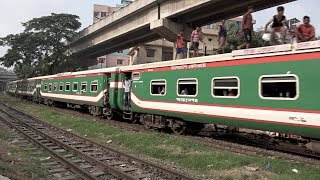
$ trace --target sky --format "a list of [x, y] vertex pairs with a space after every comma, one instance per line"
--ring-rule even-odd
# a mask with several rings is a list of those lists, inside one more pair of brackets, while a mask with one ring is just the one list
[[[52, 12], [57, 13], [68, 13], [78, 15], [82, 24], [81, 29], [86, 27], [92, 24], [93, 14], [93, 4], [99, 4], [113, 6], [120, 4], [120, 0], [0, 0], [1, 7], [0, 12], [0, 37], [3, 37], [9, 34], [14, 34], [23, 31], [23, 26], [22, 28], [21, 22], [25, 22], [35, 17], [50, 15]], [[296, 17], [297, 19], [301, 20], [304, 15], [309, 15], [311, 18], [311, 22], [315, 27], [319, 35], [320, 32], [320, 21], [319, 0], [298, 0], [298, 1], [286, 4], [283, 6], [286, 8], [285, 13], [287, 19]], [[276, 7], [253, 13], [253, 17], [257, 22], [254, 28], [257, 28], [265, 25], [268, 21], [276, 12]], [[0, 46], [0, 56], [3, 56], [6, 51], [6, 49]]]

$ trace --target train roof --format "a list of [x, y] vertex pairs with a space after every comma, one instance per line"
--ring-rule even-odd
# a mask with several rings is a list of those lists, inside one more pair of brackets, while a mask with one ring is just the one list
[[68, 76], [79, 75], [83, 75], [97, 73], [115, 72], [116, 72], [120, 71], [118, 67], [109, 67], [111, 68], [106, 68], [91, 70], [80, 71], [74, 72], [68, 72], [60, 73], [53, 75], [42, 76], [38, 77], [30, 78], [28, 80], [45, 79], [59, 77]]
[[198, 64], [210, 62], [215, 62], [233, 60], [252, 58], [266, 57], [284, 55], [297, 54], [301, 53], [314, 52], [320, 51], [320, 40], [316, 41], [308, 42], [301, 43], [280, 45], [274, 46], [270, 46], [258, 48], [254, 48], [242, 50], [236, 50], [231, 53], [222, 54], [218, 55], [205, 56], [193, 58], [168, 61], [157, 62], [146, 64], [141, 64], [129, 66], [123, 66], [119, 67], [120, 71], [124, 72], [128, 71], [144, 69], [164, 67], [177, 66], [191, 64]]
[[[276, 46], [270, 46], [258, 48], [254, 48], [242, 50], [236, 50], [231, 53], [216, 55], [198, 57], [194, 58], [175, 60], [158, 62], [152, 63], [127, 66], [114, 67], [83, 71], [73, 72], [67, 72], [51, 75], [37, 77], [26, 79], [29, 80], [46, 79], [51, 78], [67, 76], [79, 75], [83, 75], [96, 73], [117, 72], [124, 72], [136, 70], [153, 68], [164, 67], [177, 66], [191, 64], [198, 64], [210, 62], [214, 62], [252, 58], [266, 57], [284, 55], [297, 54], [311, 52], [315, 52], [320, 51], [320, 40], [316, 41], [306, 42], [301, 43], [280, 45]], [[10, 82], [13, 83], [22, 81], [24, 80], [18, 80]]]

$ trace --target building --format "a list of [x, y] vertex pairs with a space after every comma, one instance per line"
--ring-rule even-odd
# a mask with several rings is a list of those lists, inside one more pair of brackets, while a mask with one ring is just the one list
[[99, 21], [107, 16], [112, 13], [119, 9], [119, 7], [110, 7], [110, 6], [94, 4], [93, 21], [93, 23], [95, 23]]
[[136, 0], [121, 0], [121, 4], [119, 5], [116, 6], [118, 7], [124, 7], [135, 1]]
[[290, 31], [294, 31], [297, 26], [300, 22], [301, 21], [296, 18], [292, 18], [292, 19], [287, 20], [287, 22], [289, 26]]
[[127, 55], [129, 50], [125, 50], [123, 51], [114, 53], [97, 58], [97, 65], [95, 65], [88, 68], [91, 69], [95, 69], [111, 67], [121, 66], [125, 66], [129, 65], [130, 59], [131, 58]]
[[[103, 56], [97, 58], [97, 64], [89, 67], [88, 69], [95, 69], [111, 67], [129, 65], [129, 61], [130, 57], [127, 55], [128, 51], [129, 50], [123, 50], [125, 51], [118, 52]], [[94, 4], [93, 11], [94, 11], [93, 16], [93, 23], [95, 23], [104, 18], [110, 14], [118, 10], [121, 6], [117, 7], [112, 7], [104, 5], [100, 5]], [[121, 3], [125, 3], [121, 5], [123, 6], [122, 7], [127, 5], [133, 1], [131, 0], [122, 0]]]
[[155, 62], [172, 60], [173, 58], [173, 48], [174, 44], [164, 39], [160, 39], [140, 46], [134, 47], [129, 50], [128, 54], [130, 57], [130, 65], [135, 64], [142, 64]]

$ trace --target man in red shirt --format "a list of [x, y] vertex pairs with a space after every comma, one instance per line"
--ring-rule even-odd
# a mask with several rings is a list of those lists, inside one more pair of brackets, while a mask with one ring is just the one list
[[237, 47], [237, 49], [244, 49], [242, 48], [248, 49], [252, 40], [252, 35], [254, 35], [253, 26], [252, 22], [253, 20], [252, 14], [251, 14], [253, 11], [253, 6], [249, 6], [248, 9], [248, 11], [244, 14], [242, 24], [242, 30], [245, 41], [245, 43]]
[[186, 51], [185, 47], [185, 43], [184, 40], [185, 40], [183, 32], [180, 32], [177, 37], [176, 44], [176, 54], [175, 59], [177, 59], [177, 55], [181, 53], [183, 54], [183, 59]]
[[304, 42], [316, 40], [315, 33], [315, 29], [310, 23], [310, 17], [308, 16], [304, 16], [303, 20], [303, 24], [299, 25], [295, 30], [296, 35], [297, 39], [297, 42]]

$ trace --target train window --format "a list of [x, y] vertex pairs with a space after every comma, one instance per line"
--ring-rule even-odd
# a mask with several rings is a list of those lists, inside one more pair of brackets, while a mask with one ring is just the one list
[[238, 77], [218, 77], [212, 79], [212, 96], [218, 98], [238, 98], [240, 94], [240, 81]]
[[63, 91], [63, 87], [64, 83], [61, 82], [59, 85], [59, 91]]
[[50, 83], [48, 87], [49, 87], [48, 90], [48, 91], [52, 91], [52, 83]]
[[140, 78], [140, 73], [133, 73], [132, 76], [132, 80], [139, 80]]
[[150, 83], [150, 94], [152, 95], [161, 96], [165, 96], [166, 94], [166, 80], [152, 80]]
[[91, 83], [91, 92], [97, 92], [98, 88], [98, 82], [96, 81], [92, 82]]
[[58, 84], [56, 83], [54, 83], [53, 87], [53, 91], [57, 91], [58, 87]]
[[82, 82], [81, 85], [81, 92], [86, 92], [87, 90], [87, 82]]
[[78, 82], [74, 82], [73, 85], [73, 91], [78, 91]]
[[68, 81], [65, 85], [65, 91], [70, 91], [70, 83]]
[[262, 99], [281, 100], [295, 100], [298, 98], [299, 92], [299, 81], [297, 76], [295, 75], [270, 75], [266, 76], [262, 76], [259, 81], [260, 81], [259, 86], [259, 94]]
[[177, 82], [177, 92], [178, 96], [197, 96], [198, 87], [198, 83], [197, 79], [191, 78], [189, 79], [179, 79]]

